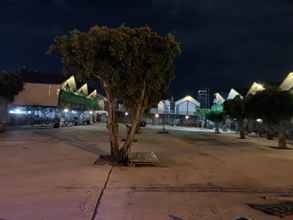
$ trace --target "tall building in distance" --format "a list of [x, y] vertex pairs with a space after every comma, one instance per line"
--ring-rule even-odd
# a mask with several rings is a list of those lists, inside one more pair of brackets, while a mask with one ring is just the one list
[[207, 88], [203, 89], [201, 89], [197, 91], [197, 99], [200, 103], [201, 104], [201, 108], [207, 109], [210, 108], [210, 90]]

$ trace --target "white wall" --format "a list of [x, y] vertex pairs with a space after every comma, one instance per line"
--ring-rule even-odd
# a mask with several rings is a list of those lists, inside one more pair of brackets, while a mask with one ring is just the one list
[[197, 106], [194, 103], [187, 101], [183, 102], [180, 102], [182, 103], [176, 105], [175, 107], [176, 111], [176, 114], [187, 115], [187, 114], [190, 115], [194, 115], [194, 112], [195, 114], [197, 110]]
[[170, 113], [171, 111], [171, 105], [170, 101], [166, 100], [167, 101], [161, 101], [158, 105], [158, 113]]

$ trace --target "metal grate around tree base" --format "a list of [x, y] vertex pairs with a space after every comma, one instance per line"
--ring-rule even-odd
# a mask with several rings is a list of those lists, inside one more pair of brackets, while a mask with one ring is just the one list
[[281, 203], [273, 204], [248, 204], [248, 206], [254, 209], [259, 210], [267, 214], [280, 217], [285, 217], [291, 215], [293, 215], [293, 202], [279, 202]]
[[146, 166], [153, 165], [151, 166], [158, 165], [159, 161], [159, 159], [157, 155], [153, 152], [131, 152], [133, 153], [129, 153], [129, 165], [133, 166], [137, 166], [137, 165], [141, 166], [146, 165]]

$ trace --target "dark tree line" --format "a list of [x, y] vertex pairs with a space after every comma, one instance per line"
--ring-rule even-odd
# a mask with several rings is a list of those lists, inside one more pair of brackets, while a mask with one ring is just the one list
[[[232, 118], [237, 120], [240, 128], [240, 138], [245, 138], [245, 128], [244, 123], [245, 119], [251, 119], [253, 120], [262, 119], [263, 123], [267, 126], [276, 128], [278, 132], [279, 148], [286, 148], [286, 141], [287, 135], [286, 124], [290, 123], [293, 116], [293, 94], [289, 91], [283, 91], [276, 87], [268, 87], [264, 90], [260, 91], [253, 95], [249, 95], [242, 99], [239, 96], [232, 100], [227, 100], [224, 104], [224, 113]], [[267, 132], [271, 131], [267, 128]]]

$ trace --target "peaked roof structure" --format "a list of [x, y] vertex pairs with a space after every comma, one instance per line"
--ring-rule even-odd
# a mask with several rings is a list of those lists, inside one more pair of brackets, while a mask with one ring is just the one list
[[213, 102], [215, 103], [213, 104], [222, 104], [226, 101], [225, 100], [221, 95], [220, 93], [215, 93], [214, 95], [215, 97]]
[[292, 89], [293, 87], [293, 72], [289, 73], [288, 75], [282, 83], [281, 82], [280, 89], [283, 91], [287, 91]]
[[76, 91], [77, 88], [76, 83], [75, 77], [73, 75], [70, 77], [65, 81], [61, 84], [61, 89], [68, 91]]
[[234, 89], [232, 87], [227, 97], [227, 100], [232, 100], [238, 96], [240, 96], [241, 99], [244, 97], [239, 94], [241, 93], [239, 93]]
[[189, 102], [199, 107], [200, 107], [200, 104], [197, 100], [190, 96], [187, 96], [183, 97], [183, 98], [176, 101], [175, 104], [175, 105], [179, 105], [185, 102]]
[[265, 88], [262, 84], [255, 82], [254, 82], [250, 88], [247, 94], [248, 95], [254, 95], [258, 92], [265, 90]]
[[171, 104], [170, 100], [162, 100], [157, 104], [160, 105], [170, 105]]
[[84, 94], [82, 95], [88, 96], [88, 86], [86, 82], [84, 85], [77, 90], [77, 93]]
[[97, 97], [97, 90], [93, 90], [95, 91], [91, 91], [93, 92], [89, 94], [88, 97]]
[[171, 102], [168, 100], [163, 100], [159, 102], [157, 108], [158, 108], [158, 112], [161, 113], [166, 113], [170, 112]]

